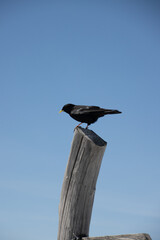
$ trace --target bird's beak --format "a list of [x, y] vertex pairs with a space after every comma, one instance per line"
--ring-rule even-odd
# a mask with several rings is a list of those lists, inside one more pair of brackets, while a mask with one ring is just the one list
[[60, 110], [59, 113], [63, 112], [63, 110]]

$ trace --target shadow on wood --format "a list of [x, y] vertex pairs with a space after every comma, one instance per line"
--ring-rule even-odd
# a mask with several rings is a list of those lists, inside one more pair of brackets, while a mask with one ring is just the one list
[[74, 236], [89, 236], [89, 228], [94, 198], [97, 179], [99, 172], [100, 167], [103, 156], [107, 143], [92, 131], [88, 129], [84, 129], [78, 126], [75, 130], [69, 158], [63, 182], [61, 197], [59, 208], [59, 223], [58, 240], [70, 240], [74, 238]]

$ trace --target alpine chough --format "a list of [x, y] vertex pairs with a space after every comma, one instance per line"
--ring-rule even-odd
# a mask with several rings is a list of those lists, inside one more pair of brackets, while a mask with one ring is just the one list
[[83, 123], [87, 123], [87, 127], [86, 127], [87, 129], [89, 125], [92, 124], [98, 120], [98, 118], [105, 116], [103, 115], [112, 114], [117, 114], [121, 113], [120, 111], [111, 109], [107, 109], [101, 108], [97, 106], [89, 106], [81, 105], [67, 104], [63, 106], [62, 110], [60, 110], [60, 114], [63, 111], [67, 113], [74, 119], [77, 121], [81, 122], [80, 123], [78, 126], [82, 124]]

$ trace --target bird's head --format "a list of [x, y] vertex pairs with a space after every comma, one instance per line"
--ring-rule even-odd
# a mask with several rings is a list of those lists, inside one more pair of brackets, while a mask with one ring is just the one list
[[63, 106], [62, 111], [61, 109], [59, 113], [63, 112], [63, 111], [69, 114], [70, 114], [70, 113], [75, 105], [73, 104], [67, 104]]

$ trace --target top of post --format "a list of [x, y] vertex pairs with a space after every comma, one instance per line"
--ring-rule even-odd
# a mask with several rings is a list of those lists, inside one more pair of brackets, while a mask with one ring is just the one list
[[105, 141], [99, 136], [94, 132], [92, 130], [80, 127], [76, 127], [75, 129], [75, 133], [77, 131], [81, 133], [95, 144], [95, 145], [100, 146], [106, 146], [107, 144], [107, 142]]

